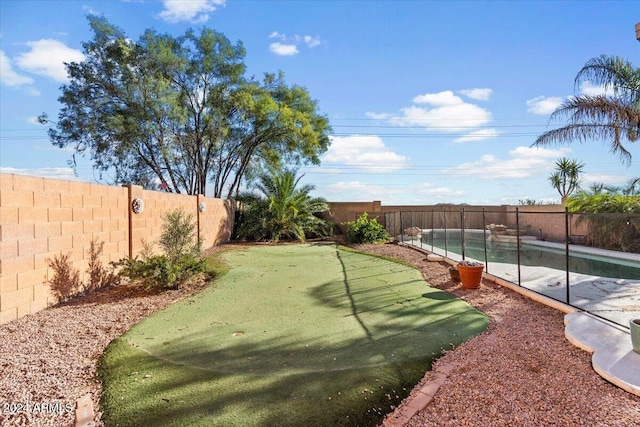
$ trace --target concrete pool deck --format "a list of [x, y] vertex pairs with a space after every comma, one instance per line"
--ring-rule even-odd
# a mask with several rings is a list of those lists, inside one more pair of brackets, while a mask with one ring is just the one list
[[[592, 368], [602, 377], [613, 384], [640, 397], [640, 354], [633, 351], [628, 327], [630, 320], [640, 318], [640, 280], [614, 279], [570, 273], [570, 299], [572, 306], [564, 303], [566, 272], [543, 267], [531, 267], [521, 266], [520, 275], [522, 286], [517, 285], [518, 274], [516, 266], [492, 262], [488, 265], [490, 272], [485, 274], [485, 278], [507, 287], [532, 299], [555, 308], [565, 313], [565, 338], [574, 345], [592, 353]], [[418, 240], [413, 240], [409, 237], [404, 243], [430, 254], [428, 248], [421, 248]], [[627, 260], [640, 262], [640, 254], [628, 254]], [[594, 255], [604, 255], [600, 250], [589, 248]], [[445, 257], [448, 263], [455, 265], [457, 261]], [[585, 311], [592, 312], [603, 318], [592, 315]]]

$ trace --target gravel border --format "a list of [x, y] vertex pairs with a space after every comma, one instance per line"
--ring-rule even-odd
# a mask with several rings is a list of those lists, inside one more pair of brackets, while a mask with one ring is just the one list
[[28, 315], [0, 326], [0, 426], [76, 426], [75, 414], [78, 399], [89, 397], [93, 407], [95, 426], [103, 426], [99, 405], [101, 393], [101, 384], [97, 374], [99, 359], [110, 342], [121, 335], [134, 325], [154, 312], [195, 294], [203, 288], [203, 283], [192, 287], [158, 293], [146, 291], [141, 286], [121, 285], [102, 289], [92, 294], [76, 298], [71, 302]]
[[[446, 263], [426, 262], [424, 254], [403, 246], [390, 245], [359, 245], [357, 249], [402, 259], [415, 265], [431, 285], [455, 294], [489, 315], [491, 322], [486, 332], [454, 349], [448, 349], [406, 399], [386, 420], [397, 417], [414, 397], [432, 381], [442, 381], [441, 386], [429, 405], [410, 419], [409, 426], [629, 426], [640, 425], [640, 397], [628, 393], [605, 381], [591, 369], [590, 354], [571, 345], [564, 337], [563, 314], [486, 280], [478, 290], [465, 290], [450, 280]], [[95, 411], [95, 426], [102, 426], [99, 402], [102, 387], [96, 374], [99, 359], [109, 342], [152, 313], [198, 292], [198, 287], [152, 294], [130, 284], [106, 289], [16, 320], [0, 326], [0, 426], [73, 426], [76, 399], [89, 395]], [[443, 369], [447, 371], [447, 379], [438, 376]]]
[[[431, 285], [460, 297], [489, 316], [490, 324], [486, 332], [454, 349], [448, 349], [396, 410], [386, 418], [387, 425], [392, 425], [411, 410], [410, 405], [415, 398], [423, 399], [423, 389], [433, 383], [442, 382], [430, 403], [407, 422], [411, 426], [640, 426], [640, 398], [619, 388], [604, 380], [591, 368], [591, 354], [572, 345], [564, 338], [564, 313], [560, 312], [487, 280], [476, 290], [467, 290], [450, 280], [447, 263], [427, 261], [424, 253], [398, 245], [360, 245], [360, 250], [403, 259], [415, 265]], [[447, 377], [443, 382], [440, 370], [447, 370]]]

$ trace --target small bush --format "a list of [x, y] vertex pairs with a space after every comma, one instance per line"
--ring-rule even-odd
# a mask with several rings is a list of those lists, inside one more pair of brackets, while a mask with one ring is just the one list
[[139, 281], [143, 283], [146, 288], [163, 288], [168, 289], [178, 287], [186, 283], [198, 274], [205, 271], [204, 261], [196, 259], [193, 255], [188, 254], [184, 254], [176, 260], [172, 260], [165, 255], [153, 255], [143, 260], [136, 258], [132, 259], [124, 258], [114, 265], [121, 268], [119, 275], [133, 281]]
[[193, 222], [193, 215], [184, 213], [186, 212], [178, 209], [165, 214], [163, 225], [163, 230], [158, 242], [165, 254], [171, 262], [177, 262], [186, 254], [190, 254], [196, 257], [200, 252], [200, 242], [197, 242], [195, 236], [195, 225]]
[[133, 259], [125, 258], [112, 265], [120, 268], [119, 275], [133, 281], [140, 281], [148, 288], [175, 288], [183, 285], [207, 271], [205, 262], [200, 257], [200, 242], [196, 241], [195, 234], [195, 228], [192, 215], [187, 215], [181, 210], [175, 210], [170, 212], [164, 217], [163, 230], [158, 243], [165, 253], [161, 255], [153, 255], [153, 244], [143, 240], [143, 248], [141, 254], [141, 260], [137, 257]]
[[58, 300], [58, 302], [63, 302], [67, 301], [73, 296], [82, 290], [82, 283], [80, 279], [80, 273], [78, 269], [74, 269], [70, 260], [71, 253], [63, 254], [61, 252], [60, 256], [54, 256], [53, 259], [47, 259], [47, 262], [50, 268], [54, 271], [53, 276], [48, 282], [51, 286], [51, 290]]
[[347, 222], [348, 229], [347, 234], [347, 239], [349, 243], [382, 243], [390, 240], [390, 237], [388, 233], [382, 225], [378, 223], [376, 218], [370, 219], [369, 220], [368, 215], [365, 211], [356, 221]]

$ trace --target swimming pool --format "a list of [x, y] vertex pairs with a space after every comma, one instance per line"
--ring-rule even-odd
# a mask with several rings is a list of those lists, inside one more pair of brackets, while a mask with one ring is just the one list
[[[640, 265], [637, 261], [615, 258], [572, 250], [569, 251], [569, 272], [578, 273], [594, 276], [624, 279], [640, 279]], [[540, 266], [565, 271], [566, 265], [565, 250], [561, 249], [545, 247], [523, 241], [520, 245], [520, 264], [524, 266]], [[438, 248], [440, 253], [446, 248], [447, 252], [462, 254], [461, 230], [445, 230], [423, 230], [421, 242], [425, 249]], [[490, 269], [490, 263], [518, 264], [517, 246], [515, 242], [498, 242], [488, 239], [486, 252], [488, 263], [487, 268]], [[464, 236], [465, 244], [465, 257], [485, 261], [485, 233], [481, 230], [465, 230]], [[487, 231], [486, 236], [491, 236]]]

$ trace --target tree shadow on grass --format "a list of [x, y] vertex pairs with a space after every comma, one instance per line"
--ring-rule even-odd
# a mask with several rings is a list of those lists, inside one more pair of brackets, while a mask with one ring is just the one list
[[[132, 347], [123, 337], [115, 341], [102, 359], [101, 370], [104, 383], [103, 402], [107, 425], [153, 426], [158, 425], [253, 425], [260, 426], [283, 425], [375, 425], [402, 400], [430, 367], [432, 362], [451, 341], [449, 334], [429, 335], [418, 329], [411, 331], [395, 327], [374, 342], [361, 338], [346, 340], [338, 345], [329, 346], [307, 341], [292, 343], [289, 336], [262, 342], [241, 342], [231, 347], [219, 350], [180, 347], [159, 356]], [[416, 339], [421, 336], [422, 340], [416, 353]], [[478, 329], [482, 327], [482, 319], [476, 319]], [[191, 336], [184, 341], [194, 342]]]
[[357, 276], [349, 263], [344, 263], [342, 280], [332, 280], [307, 289], [311, 302], [334, 318], [327, 318], [314, 333], [296, 329], [274, 335], [261, 335], [262, 329], [248, 329], [232, 339], [230, 325], [215, 325], [185, 334], [163, 334], [161, 327], [155, 336], [128, 334], [112, 343], [102, 360], [101, 370], [104, 386], [102, 404], [107, 425], [153, 426], [158, 425], [254, 426], [375, 425], [405, 397], [444, 349], [448, 349], [483, 331], [488, 323], [486, 316], [444, 292], [429, 288], [424, 283], [400, 275], [391, 281], [388, 274], [378, 274], [364, 263]]

